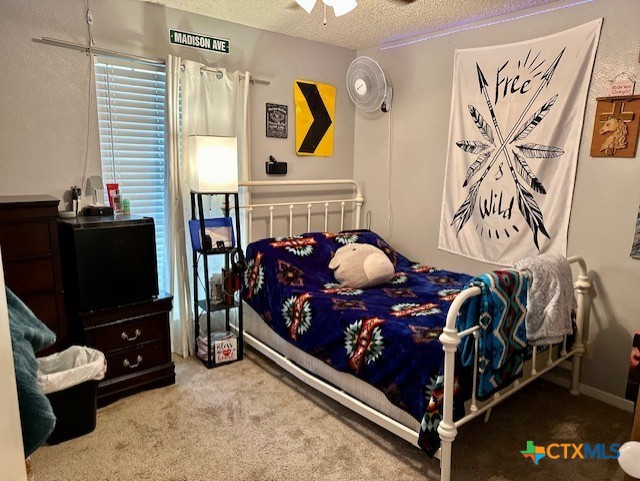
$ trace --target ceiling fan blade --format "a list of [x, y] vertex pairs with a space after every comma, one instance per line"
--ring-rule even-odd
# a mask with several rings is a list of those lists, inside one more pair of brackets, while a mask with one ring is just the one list
[[311, 13], [315, 5], [317, 0], [295, 0], [298, 5], [304, 9], [307, 13]]
[[333, 0], [332, 4], [334, 11], [335, 16], [338, 17], [343, 15], [353, 10], [357, 5], [356, 0]]

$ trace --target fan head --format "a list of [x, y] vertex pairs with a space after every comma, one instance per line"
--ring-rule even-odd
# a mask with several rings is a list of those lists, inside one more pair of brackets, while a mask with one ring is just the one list
[[372, 112], [380, 108], [385, 100], [387, 92], [387, 82], [383, 71], [376, 61], [369, 57], [361, 56], [355, 59], [350, 65], [347, 72], [347, 87], [349, 95], [351, 99], [357, 107], [367, 112]]

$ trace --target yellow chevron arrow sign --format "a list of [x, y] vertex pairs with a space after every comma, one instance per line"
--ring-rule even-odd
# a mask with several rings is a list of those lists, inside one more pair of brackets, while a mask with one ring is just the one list
[[333, 155], [334, 134], [335, 126], [335, 110], [336, 88], [332, 85], [300, 80], [295, 80], [294, 85], [294, 97], [296, 120], [296, 153], [301, 156], [322, 156], [327, 157]]

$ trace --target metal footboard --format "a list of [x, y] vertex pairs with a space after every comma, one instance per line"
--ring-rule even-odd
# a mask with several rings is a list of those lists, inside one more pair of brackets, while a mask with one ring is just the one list
[[[573, 344], [567, 352], [567, 336], [564, 336], [555, 359], [553, 346], [549, 346], [546, 353], [547, 358], [544, 368], [538, 369], [539, 352], [537, 346], [533, 346], [531, 368], [522, 381], [517, 380], [511, 385], [493, 395], [492, 399], [480, 405], [477, 399], [478, 365], [478, 343], [480, 326], [475, 326], [460, 332], [456, 329], [456, 322], [460, 309], [466, 300], [481, 294], [480, 287], [471, 287], [464, 290], [453, 300], [447, 316], [446, 325], [439, 339], [445, 353], [443, 401], [443, 417], [437, 429], [441, 439], [441, 481], [451, 480], [452, 445], [457, 435], [457, 428], [484, 413], [488, 416], [493, 407], [547, 372], [572, 358], [570, 394], [579, 395], [579, 380], [581, 359], [585, 351], [584, 342], [584, 326], [588, 325], [591, 299], [589, 292], [591, 288], [586, 263], [580, 256], [568, 257], [569, 263], [579, 265], [579, 274], [574, 285], [577, 297], [578, 307], [576, 314], [576, 330]], [[456, 421], [453, 418], [453, 400], [456, 354], [462, 339], [470, 335], [474, 337], [474, 362], [472, 396], [469, 414]]]

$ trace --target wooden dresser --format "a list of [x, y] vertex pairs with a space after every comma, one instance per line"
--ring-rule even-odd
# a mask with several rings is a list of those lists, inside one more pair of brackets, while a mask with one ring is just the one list
[[143, 389], [169, 385], [175, 383], [175, 374], [174, 365], [171, 359], [171, 350], [169, 332], [169, 315], [172, 308], [172, 297], [162, 291], [157, 299], [128, 304], [116, 307], [92, 311], [79, 314], [79, 320], [83, 334], [85, 344], [101, 351], [105, 354], [108, 367], [105, 379], [98, 385], [98, 404], [102, 406], [122, 397]]
[[0, 245], [2, 249], [6, 284], [57, 336], [57, 341], [53, 346], [39, 354], [46, 354], [61, 350], [67, 346], [67, 324], [65, 315], [57, 223], [59, 199], [46, 195], [32, 195], [30, 196], [0, 196]]

